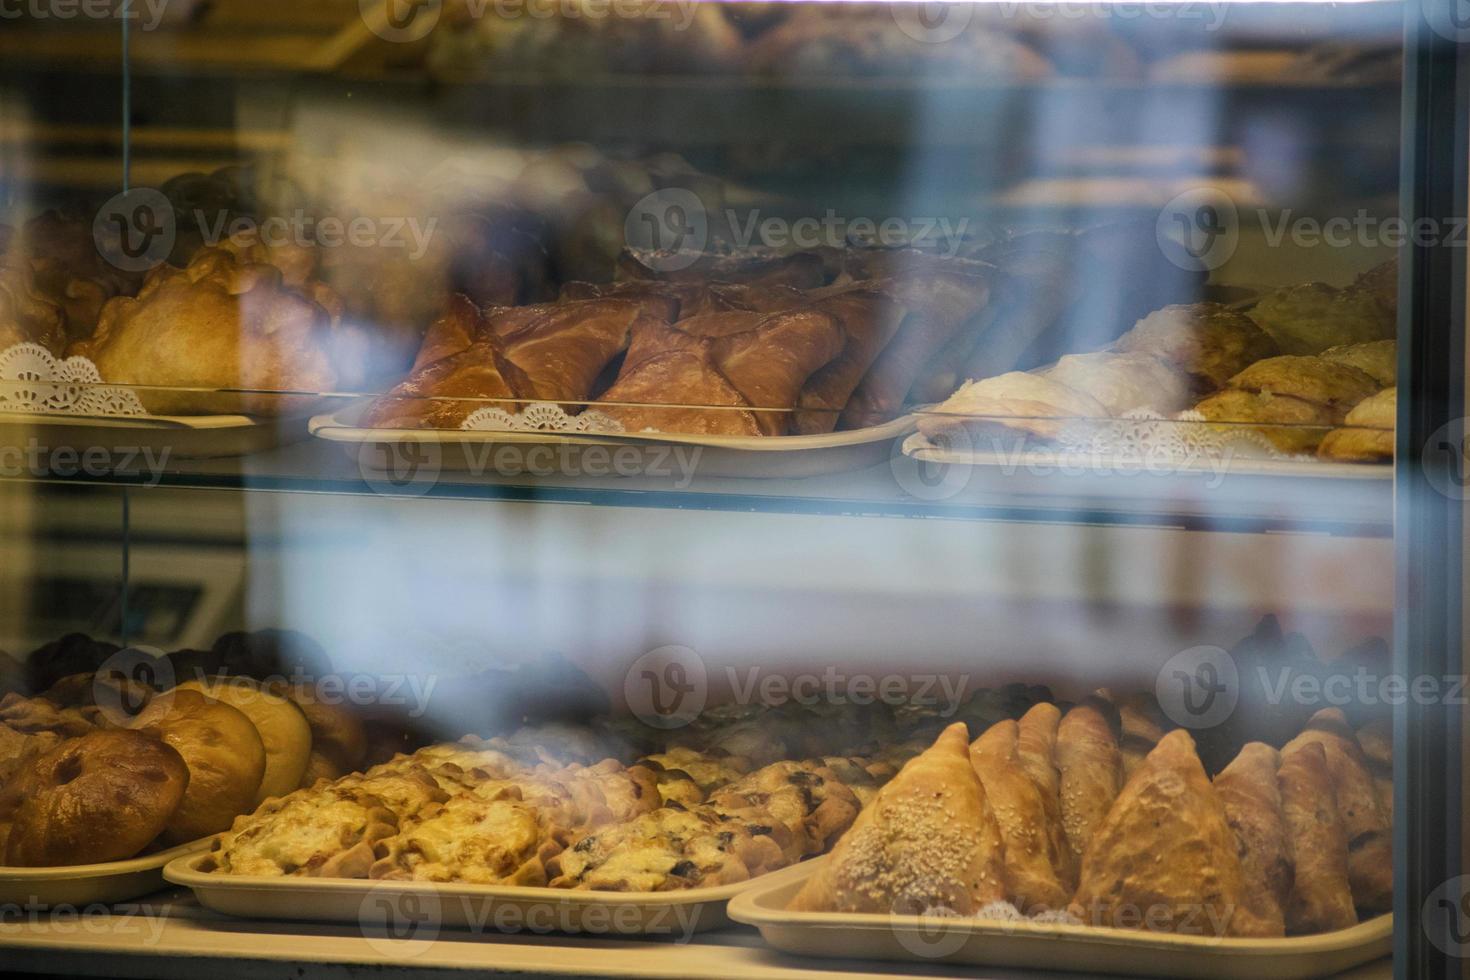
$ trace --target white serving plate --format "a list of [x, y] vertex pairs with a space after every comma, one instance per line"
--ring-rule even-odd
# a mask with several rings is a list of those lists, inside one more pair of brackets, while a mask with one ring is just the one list
[[155, 892], [165, 887], [164, 868], [170, 861], [183, 860], [209, 847], [213, 838], [203, 838], [174, 848], [127, 860], [88, 865], [30, 868], [0, 866], [0, 906], [51, 907], [66, 905], [78, 907], [119, 902]]
[[1391, 954], [1393, 917], [1384, 915], [1344, 930], [1315, 936], [1258, 940], [1187, 936], [1085, 926], [930, 917], [787, 911], [786, 907], [824, 857], [768, 876], [730, 902], [729, 918], [758, 928], [767, 943], [785, 953], [852, 960], [873, 959], [935, 965], [943, 963], [1125, 975], [1220, 980], [1248, 977], [1258, 980], [1294, 980], [1335, 974]]
[[200, 852], [176, 858], [163, 870], [166, 880], [190, 888], [203, 906], [219, 913], [244, 918], [357, 924], [370, 933], [413, 933], [416, 939], [439, 927], [487, 932], [567, 932], [606, 935], [666, 935], [682, 937], [731, 925], [726, 911], [729, 900], [767, 877], [726, 886], [651, 893], [603, 892], [536, 887], [296, 877], [251, 877], [208, 873], [198, 867], [209, 855]]
[[0, 412], [0, 446], [23, 448], [33, 444], [49, 450], [68, 446], [80, 452], [101, 448], [114, 461], [129, 459], [141, 463], [140, 453], [150, 453], [154, 459], [232, 457], [265, 451], [306, 437], [306, 417], [257, 418], [240, 415], [174, 416], [96, 416], [19, 412]]
[[[579, 462], [587, 447], [598, 446], [602, 453], [630, 446], [640, 450], [646, 467], [666, 465], [662, 451], [672, 450], [698, 454], [691, 461], [697, 477], [798, 478], [865, 468], [886, 461], [895, 450], [895, 443], [914, 429], [915, 419], [910, 414], [875, 427], [816, 435], [769, 437], [706, 436], [669, 433], [568, 434], [551, 431], [520, 431], [364, 428], [356, 424], [371, 400], [335, 412], [313, 417], [307, 425], [313, 436], [339, 444], [365, 471], [386, 472], [389, 461], [403, 455], [412, 458], [431, 446], [439, 471], [500, 476], [519, 476], [536, 472], [536, 457], [529, 454], [541, 447], [555, 447], [571, 473], [590, 471]], [[650, 475], [643, 472], [627, 472], [635, 476]]]

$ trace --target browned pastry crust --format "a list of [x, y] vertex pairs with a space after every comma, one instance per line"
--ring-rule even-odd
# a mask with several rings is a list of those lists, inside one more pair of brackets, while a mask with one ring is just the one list
[[941, 438], [960, 428], [980, 432], [1013, 430], [1047, 439], [1056, 438], [1071, 424], [1080, 419], [1107, 418], [1107, 408], [1089, 395], [1076, 391], [1040, 374], [1012, 372], [965, 384], [948, 399], [920, 418], [918, 430], [930, 439]]
[[1396, 388], [1390, 387], [1363, 400], [1349, 412], [1344, 420], [1345, 426], [1327, 433], [1318, 450], [1318, 455], [1325, 459], [1349, 462], [1382, 462], [1392, 460], [1395, 446]]
[[1278, 776], [1284, 820], [1291, 849], [1294, 872], [1292, 888], [1285, 910], [1286, 930], [1291, 936], [1327, 932], [1350, 927], [1357, 922], [1348, 876], [1347, 840], [1338, 808], [1323, 746], [1309, 742], [1283, 754]]
[[27, 734], [50, 733], [69, 738], [88, 734], [98, 726], [80, 710], [73, 708], [62, 708], [44, 697], [28, 698], [12, 692], [0, 697], [0, 721], [13, 729]]
[[[360, 769], [366, 761], [367, 737], [362, 722], [356, 714], [344, 705], [322, 697], [316, 685], [301, 682], [289, 690], [289, 696], [305, 717], [311, 732], [313, 756], [323, 756], [340, 775]], [[302, 786], [314, 785], [315, 780], [304, 777]]]
[[369, 796], [394, 813], [400, 823], [415, 816], [432, 804], [443, 803], [454, 794], [445, 790], [437, 777], [438, 773], [417, 765], [398, 766], [382, 765], [364, 772], [351, 774], [336, 781], [329, 788], [335, 791], [344, 791], [363, 796]]
[[[787, 432], [791, 421], [789, 411], [758, 412], [757, 408], [794, 409], [803, 385], [814, 372], [841, 353], [846, 337], [838, 317], [809, 308], [774, 314], [742, 313], [707, 314], [680, 321], [671, 327], [651, 324], [636, 329], [619, 378], [601, 397], [608, 404], [603, 410], [633, 432], [651, 428], [662, 431], [738, 435], [779, 435]], [[700, 406], [696, 408], [633, 407], [637, 404]]]
[[1388, 339], [1357, 344], [1337, 346], [1323, 351], [1320, 357], [1327, 361], [1352, 367], [1372, 377], [1379, 386], [1390, 387], [1395, 384], [1397, 375], [1397, 346], [1394, 340]]
[[1280, 762], [1279, 752], [1264, 743], [1254, 742], [1246, 744], [1237, 756], [1214, 780], [1214, 789], [1224, 808], [1226, 819], [1237, 840], [1245, 887], [1245, 901], [1252, 914], [1267, 926], [1271, 935], [1284, 935], [1284, 908], [1290, 896], [1292, 877], [1291, 849], [1283, 816], [1277, 774]]
[[113, 730], [96, 732], [66, 741], [33, 761], [21, 774], [17, 786], [21, 800], [11, 820], [3, 863], [14, 866], [33, 867], [100, 863], [131, 858], [159, 836], [181, 803], [189, 783], [189, 770], [177, 751], [158, 740], [136, 732]]
[[1223, 806], [1212, 789], [1188, 733], [1181, 729], [1167, 735], [1128, 781], [1096, 833], [1085, 859], [1073, 910], [1087, 924], [1188, 934], [1258, 937], [1271, 935], [1269, 925], [1258, 921], [1249, 911], [1245, 884], [1237, 849]]
[[[1199, 403], [1195, 408], [1208, 421], [1229, 424], [1227, 431], [1247, 431], [1258, 435], [1283, 452], [1295, 454], [1313, 452], [1323, 439], [1328, 427], [1334, 425], [1340, 417], [1335, 410], [1327, 406], [1285, 395], [1227, 389], [1209, 397]], [[1259, 427], [1240, 425], [1247, 422], [1268, 423]]]
[[1396, 323], [1392, 312], [1384, 309], [1378, 296], [1367, 290], [1341, 290], [1319, 283], [1309, 283], [1280, 289], [1262, 298], [1250, 312], [1250, 316], [1275, 340], [1283, 353], [1294, 355], [1315, 355], [1333, 346], [1389, 339], [1395, 335]]
[[67, 340], [62, 309], [41, 290], [23, 256], [0, 251], [0, 352], [19, 343], [36, 343], [58, 357], [65, 351]]
[[980, 266], [976, 274], [937, 270], [920, 276], [900, 276], [886, 290], [907, 312], [896, 334], [882, 350], [849, 399], [838, 424], [848, 430], [879, 424], [896, 416], [932, 359], [982, 311], [991, 298], [992, 281], [988, 267]]
[[240, 711], [194, 691], [176, 691], [158, 698], [133, 721], [136, 729], [164, 742], [177, 751], [189, 770], [188, 787], [179, 806], [169, 819], [165, 831], [166, 842], [177, 844], [196, 840], [229, 828], [237, 815], [251, 810], [266, 767], [266, 749], [252, 721]]
[[1350, 408], [1376, 392], [1379, 387], [1372, 377], [1351, 366], [1317, 357], [1285, 355], [1256, 362], [1230, 379], [1229, 386], [1234, 389], [1296, 398], [1330, 408], [1341, 418]]
[[1125, 780], [1164, 736], [1168, 727], [1157, 703], [1151, 695], [1140, 692], [1125, 699], [1118, 705], [1121, 727], [1120, 748], [1122, 755]]
[[[0, 787], [7, 787], [33, 759], [54, 747], [62, 740], [62, 736], [49, 732], [26, 733], [0, 723]], [[0, 855], [3, 855], [4, 843], [0, 840]]]
[[883, 788], [870, 806], [865, 808], [822, 867], [808, 880], [789, 906], [791, 910], [915, 914], [944, 908], [960, 915], [972, 915], [989, 903], [1006, 900], [1001, 831], [986, 799], [985, 790], [969, 761], [968, 732], [963, 722], [947, 728], [930, 748], [914, 758]]
[[740, 312], [769, 313], [786, 311], [808, 305], [810, 301], [807, 293], [789, 286], [779, 284], [774, 285], [713, 282], [698, 290], [695, 300], [681, 304], [679, 319], [711, 313]]
[[433, 881], [540, 887], [548, 882], [546, 863], [560, 847], [543, 836], [536, 808], [516, 799], [486, 799], [471, 795], [460, 795], [427, 806], [405, 822], [397, 834], [375, 844], [376, 858], [368, 874], [373, 879]]
[[[143, 281], [141, 275], [120, 270], [104, 259], [98, 252], [91, 221], [77, 216], [50, 210], [26, 222], [16, 248], [31, 265], [39, 292], [61, 309], [64, 316], [66, 340], [79, 340], [90, 336], [95, 329], [102, 306], [114, 296], [135, 294]], [[0, 349], [7, 345], [0, 339]], [[60, 347], [52, 353], [61, 354]]]
[[1390, 259], [1359, 275], [1348, 288], [1349, 292], [1369, 297], [1389, 317], [1396, 316], [1398, 304], [1398, 288], [1399, 268], [1397, 259]]
[[901, 329], [908, 310], [894, 296], [891, 282], [875, 281], [811, 291], [813, 308], [838, 316], [847, 334], [847, 342], [839, 356], [813, 374], [802, 389], [798, 404], [807, 411], [796, 414], [794, 428], [798, 434], [818, 434], [832, 431], [837, 425], [841, 413], [861, 381]]
[[1379, 807], [1378, 791], [1360, 747], [1340, 708], [1327, 708], [1313, 715], [1304, 731], [1284, 747], [1283, 752], [1290, 753], [1305, 745], [1318, 743], [1322, 746], [1348, 845], [1348, 874], [1354, 904], [1361, 915], [1369, 916], [1388, 911], [1392, 908], [1392, 844], [1389, 823]]
[[[278, 266], [240, 260], [229, 248], [201, 249], [185, 270], [163, 265], [151, 271], [137, 297], [116, 297], [103, 306], [94, 337], [73, 345], [70, 352], [91, 358], [106, 381], [144, 386], [312, 392], [333, 391], [340, 380], [357, 372], [358, 347], [323, 301], [332, 302], [329, 289], [313, 289], [309, 295], [287, 284]], [[150, 410], [162, 414], [229, 412], [275, 415], [301, 407], [303, 399], [268, 395], [234, 395], [194, 392], [139, 391], [139, 397]]]
[[1011, 901], [1025, 914], [1065, 907], [1071, 893], [1058, 878], [1058, 868], [1063, 860], [1058, 845], [1065, 846], [1058, 836], [1049, 832], [1048, 816], [1040, 792], [1021, 766], [1017, 750], [1019, 727], [1015, 720], [996, 723], [970, 746], [971, 762], [984, 787], [987, 799], [998, 823], [1004, 842], [1004, 863], [1006, 886]]
[[807, 762], [780, 761], [766, 766], [711, 793], [706, 804], [717, 811], [735, 814], [745, 811], [761, 811], [783, 824], [789, 830], [794, 849], [788, 856], [792, 863], [812, 854], [822, 853], [851, 826], [862, 806], [857, 798], [829, 768]]
[[1096, 695], [1088, 698], [1067, 712], [1058, 724], [1055, 760], [1060, 776], [1060, 803], [1063, 825], [1069, 846], [1079, 862], [1085, 859], [1090, 845], [1123, 786], [1122, 754], [1119, 747], [1120, 723], [1115, 707], [1104, 698]]
[[1279, 353], [1275, 343], [1247, 316], [1215, 302], [1169, 306], [1148, 315], [1120, 338], [1115, 345], [1116, 351], [1150, 353], [1174, 365], [1194, 379], [1197, 391], [1202, 394], [1222, 388], [1229, 379], [1251, 364]]
[[692, 264], [686, 265], [681, 261], [677, 270], [661, 270], [659, 259], [678, 254], [667, 252], [654, 252], [626, 249], [617, 258], [616, 279], [657, 280], [700, 283], [721, 282], [812, 289], [824, 285], [827, 279], [825, 264], [821, 255], [811, 251], [783, 254], [754, 252], [731, 255], [712, 254], [703, 256]]

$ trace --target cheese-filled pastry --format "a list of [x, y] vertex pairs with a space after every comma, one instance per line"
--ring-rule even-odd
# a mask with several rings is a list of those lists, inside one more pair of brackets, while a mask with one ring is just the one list
[[1348, 875], [1347, 843], [1323, 746], [1309, 742], [1283, 753], [1278, 776], [1284, 820], [1292, 852], [1294, 877], [1285, 912], [1285, 926], [1290, 936], [1326, 932], [1350, 927], [1357, 922]]
[[1276, 750], [1260, 741], [1246, 744], [1237, 756], [1214, 780], [1214, 789], [1224, 808], [1227, 821], [1237, 840], [1246, 889], [1246, 902], [1252, 913], [1268, 926], [1272, 935], [1284, 935], [1284, 907], [1289, 898], [1292, 880], [1292, 865], [1277, 777], [1280, 758]]
[[809, 879], [789, 906], [792, 910], [914, 914], [943, 910], [961, 915], [973, 915], [989, 903], [1006, 900], [1002, 837], [982, 784], [971, 765], [967, 727], [958, 722], [943, 731], [932, 746], [908, 762], [861, 813], [818, 872]]

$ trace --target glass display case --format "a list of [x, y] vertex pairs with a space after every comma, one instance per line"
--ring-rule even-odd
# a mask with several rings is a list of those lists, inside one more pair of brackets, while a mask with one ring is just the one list
[[696, 0], [34, 0], [0, 3], [0, 650], [0, 963], [26, 973], [116, 976], [442, 974], [448, 971], [701, 977], [867, 974], [1437, 977], [1466, 974], [1463, 596], [1467, 126], [1466, 30], [1449, 0], [1169, 4]]

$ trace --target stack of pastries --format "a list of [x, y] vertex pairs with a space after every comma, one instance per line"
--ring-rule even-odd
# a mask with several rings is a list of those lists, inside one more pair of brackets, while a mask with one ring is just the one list
[[1050, 366], [1026, 372], [1014, 371], [967, 382], [919, 423], [920, 432], [938, 439], [961, 429], [971, 432], [1009, 432], [1054, 439], [1073, 424], [1138, 414], [1169, 419], [1188, 409], [1225, 432], [1249, 432], [1284, 454], [1312, 454], [1334, 460], [1377, 461], [1391, 458], [1396, 366], [1395, 324], [1396, 262], [1389, 262], [1366, 273], [1342, 291], [1319, 284], [1277, 290], [1245, 312], [1214, 303], [1167, 306], [1149, 314], [1105, 349], [1094, 353], [1066, 355]]
[[1392, 908], [1391, 789], [1386, 726], [1375, 722], [1355, 734], [1340, 708], [1323, 709], [1279, 750], [1261, 742], [1249, 743], [1211, 780], [1187, 730], [1166, 731], [1157, 712], [1136, 698], [1118, 704], [1104, 691], [1065, 711], [1040, 703], [1020, 718], [991, 726], [971, 743], [964, 723], [952, 725], [883, 788], [793, 900], [794, 910], [999, 917], [1057, 912], [1088, 925], [1201, 935], [1260, 938], [1341, 930]]

